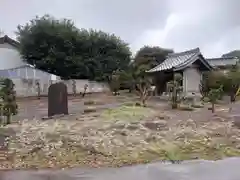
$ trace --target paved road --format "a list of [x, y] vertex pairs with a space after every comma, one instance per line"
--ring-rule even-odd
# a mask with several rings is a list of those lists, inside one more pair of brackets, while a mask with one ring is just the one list
[[0, 180], [124, 180], [122, 179], [129, 180], [240, 180], [240, 173], [239, 169], [240, 165], [240, 158], [229, 158], [227, 159], [213, 162], [211, 161], [199, 161], [184, 162], [180, 164], [158, 163], [128, 167], [125, 167], [116, 169], [112, 168], [94, 169], [77, 169], [58, 171], [22, 171], [0, 172]]

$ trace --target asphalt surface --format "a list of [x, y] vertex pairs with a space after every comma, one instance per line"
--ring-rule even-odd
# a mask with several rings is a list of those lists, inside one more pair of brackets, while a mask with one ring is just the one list
[[143, 165], [139, 165], [130, 167], [116, 168], [83, 169], [59, 170], [54, 171], [49, 170], [29, 171], [16, 171], [0, 172], [0, 180], [240, 180], [240, 158], [229, 158], [224, 160], [214, 161], [203, 161], [199, 160], [195, 161], [183, 162], [179, 164], [173, 164], [161, 162], [151, 164]]

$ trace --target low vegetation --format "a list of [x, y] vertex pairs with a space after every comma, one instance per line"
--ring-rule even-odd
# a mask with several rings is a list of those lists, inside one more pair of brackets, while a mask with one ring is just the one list
[[[237, 97], [237, 92], [240, 86], [240, 72], [239, 65], [237, 64], [235, 65], [229, 69], [229, 71], [230, 72], [224, 73], [220, 71], [216, 71], [205, 73], [203, 77], [204, 77], [200, 86], [200, 89], [203, 99], [207, 99], [212, 102], [213, 101], [220, 100], [225, 95], [227, 95], [231, 97], [231, 103], [234, 103]], [[215, 100], [216, 96], [218, 98]]]
[[97, 103], [93, 100], [87, 100], [89, 101], [84, 101], [84, 105], [95, 105]]
[[223, 119], [213, 119], [200, 124], [200, 123], [193, 120], [185, 120], [177, 121], [171, 125], [168, 118], [160, 118], [163, 114], [156, 114], [157, 110], [151, 113], [143, 107], [133, 107], [125, 106], [110, 110], [105, 111], [99, 116], [90, 121], [85, 121], [84, 118], [77, 121], [61, 120], [37, 121], [33, 120], [20, 122], [18, 125], [10, 125], [17, 132], [16, 136], [10, 138], [9, 148], [12, 155], [7, 164], [1, 164], [2, 166], [10, 168], [63, 168], [87, 166], [95, 167], [110, 166], [116, 167], [139, 163], [145, 163], [157, 160], [179, 161], [188, 159], [208, 159], [213, 160], [240, 155], [239, 144], [240, 146], [240, 130], [228, 122]]
[[[16, 93], [14, 89], [14, 83], [9, 79], [2, 79], [0, 83], [1, 88], [0, 91], [0, 115], [1, 120], [0, 124], [3, 123], [4, 125], [12, 123], [11, 122], [11, 120], [12, 116], [17, 114], [18, 107], [16, 101]], [[6, 118], [6, 122], [1, 122], [4, 120], [5, 121]]]
[[86, 114], [87, 113], [92, 113], [97, 111], [96, 108], [92, 107], [87, 107], [89, 108], [86, 108], [82, 111]]
[[174, 77], [173, 80], [169, 81], [167, 85], [167, 91], [170, 96], [170, 100], [172, 108], [172, 109], [176, 109], [178, 108], [181, 101], [181, 97], [182, 89], [183, 89], [181, 85], [182, 77], [182, 75], [178, 73], [176, 73], [175, 75], [174, 73]]
[[131, 122], [134, 121], [138, 121], [142, 120], [142, 119], [152, 115], [157, 112], [149, 108], [145, 108], [141, 106], [128, 106], [124, 105], [126, 106], [121, 106], [117, 108], [110, 109], [103, 111], [102, 115], [101, 113], [101, 118], [105, 119], [103, 120], [120, 121], [127, 121]]

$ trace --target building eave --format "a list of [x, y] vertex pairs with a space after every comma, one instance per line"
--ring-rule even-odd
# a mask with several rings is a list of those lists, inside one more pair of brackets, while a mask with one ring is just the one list
[[0, 37], [0, 44], [8, 43], [9, 44], [17, 48], [19, 48], [20, 44], [19, 42], [11, 38], [6, 35], [2, 37]]
[[[207, 70], [212, 70], [213, 68], [206, 60], [201, 53], [199, 48], [197, 48], [187, 51], [178, 53], [174, 53], [169, 56], [168, 57], [164, 62], [146, 72], [151, 73], [161, 71], [171, 70], [176, 71], [182, 70], [188, 67], [195, 62], [195, 61], [200, 60], [204, 67], [205, 66]], [[178, 63], [173, 63], [176, 61]], [[185, 61], [184, 59], [185, 57]], [[180, 62], [179, 60], [180, 58]], [[170, 66], [169, 64], [170, 62]]]

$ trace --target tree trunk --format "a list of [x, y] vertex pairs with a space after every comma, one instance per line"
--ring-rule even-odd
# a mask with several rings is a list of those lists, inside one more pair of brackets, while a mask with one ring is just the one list
[[229, 112], [232, 112], [233, 102], [230, 102]]
[[40, 99], [40, 90], [38, 90], [38, 99]]
[[177, 103], [173, 103], [172, 105], [172, 109], [177, 109], [178, 108], [178, 104]]
[[216, 104], [212, 103], [212, 113], [215, 113], [215, 105]]
[[144, 98], [143, 97], [142, 102], [143, 107], [146, 107], [146, 99]]
[[6, 116], [7, 120], [6, 124], [9, 125], [7, 124], [11, 124], [11, 115], [8, 115]]
[[230, 98], [231, 103], [236, 101], [236, 99], [235, 94], [231, 93]]
[[178, 108], [177, 97], [177, 92], [175, 88], [173, 89], [172, 98], [172, 109], [177, 109]]

